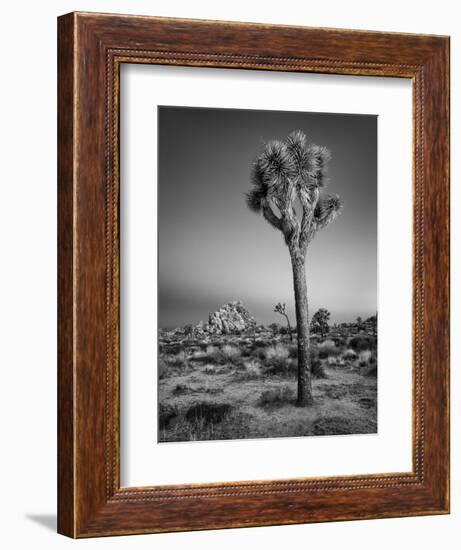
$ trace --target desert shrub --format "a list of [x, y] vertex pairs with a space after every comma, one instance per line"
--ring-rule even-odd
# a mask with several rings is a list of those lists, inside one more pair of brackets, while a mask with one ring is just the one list
[[343, 358], [339, 355], [337, 356], [328, 356], [328, 357], [326, 361], [329, 366], [344, 366], [345, 364], [345, 362]]
[[364, 350], [359, 353], [359, 359], [358, 357], [360, 367], [364, 367], [368, 365], [372, 356], [372, 352], [369, 350]]
[[203, 369], [203, 373], [209, 375], [223, 375], [233, 371], [233, 366], [231, 365], [219, 364], [220, 365], [212, 364], [206, 364]]
[[164, 359], [163, 358], [159, 358], [158, 363], [158, 368], [157, 366], [158, 372], [158, 379], [162, 379], [166, 377], [168, 373], [168, 367]]
[[257, 378], [261, 377], [261, 369], [259, 363], [253, 360], [249, 361], [245, 361], [244, 364], [244, 377], [248, 379]]
[[354, 351], [358, 352], [366, 350], [375, 350], [377, 345], [376, 337], [371, 336], [367, 335], [357, 335], [349, 340], [349, 345]]
[[341, 337], [334, 337], [333, 340], [335, 344], [338, 348], [341, 348], [345, 346], [346, 344], [346, 339]]
[[268, 343], [263, 340], [258, 339], [253, 342], [253, 348], [264, 348], [267, 344]]
[[173, 367], [182, 369], [188, 367], [188, 362], [187, 355], [184, 350], [182, 350], [176, 354], [167, 357], [166, 360], [169, 365]]
[[366, 376], [377, 376], [377, 357], [376, 353], [372, 353], [368, 363], [368, 365], [363, 374]]
[[282, 328], [280, 324], [276, 323], [273, 323], [269, 325], [269, 329], [275, 334], [279, 334], [281, 329]]
[[193, 352], [191, 356], [191, 359], [198, 361], [200, 361], [206, 359], [207, 357], [206, 351], [202, 350], [197, 350]]
[[178, 411], [177, 407], [169, 404], [166, 405], [161, 403], [158, 409], [158, 423], [161, 430], [167, 429], [172, 420], [178, 416]]
[[217, 369], [216, 365], [212, 364], [206, 364], [203, 371], [206, 374], [211, 375], [216, 374], [217, 370]]
[[288, 348], [284, 345], [278, 342], [278, 344], [270, 346], [265, 349], [265, 358], [270, 361], [276, 360], [277, 361], [284, 361], [288, 359], [290, 354]]
[[238, 346], [228, 344], [224, 344], [221, 349], [216, 346], [208, 346], [205, 353], [204, 359], [211, 363], [218, 365], [223, 365], [228, 363], [241, 364], [241, 351]]
[[340, 352], [340, 351], [332, 340], [325, 340], [325, 341], [317, 345], [319, 356], [322, 360], [331, 356], [336, 357]]
[[377, 363], [376, 361], [372, 361], [364, 373], [365, 376], [371, 376], [369, 377], [375, 376], [376, 378], [377, 374]]
[[226, 359], [231, 360], [235, 360], [241, 356], [241, 352], [239, 348], [236, 346], [226, 344], [221, 348], [221, 352]]
[[264, 354], [264, 365], [268, 371], [273, 374], [277, 374], [287, 376], [290, 374], [290, 370], [292, 370], [293, 361], [289, 359], [289, 350], [284, 344], [279, 343], [275, 345], [267, 347]]
[[263, 347], [258, 347], [254, 349], [253, 349], [251, 353], [251, 357], [255, 359], [264, 360], [265, 358], [265, 348]]
[[357, 359], [357, 354], [353, 349], [349, 348], [344, 352], [343, 357], [346, 361], [353, 361]]
[[177, 384], [172, 391], [172, 394], [175, 395], [182, 395], [189, 392], [189, 389], [187, 385], [183, 384]]
[[327, 386], [323, 389], [323, 393], [326, 398], [337, 400], [342, 399], [348, 396], [349, 394], [349, 390], [347, 387], [339, 385], [338, 386], [332, 385], [334, 386]]
[[260, 396], [257, 402], [257, 405], [263, 407], [277, 407], [286, 404], [294, 402], [294, 393], [292, 389], [286, 386], [280, 389], [280, 387], [263, 391]]
[[231, 411], [233, 407], [227, 403], [218, 403], [208, 402], [203, 402], [195, 403], [188, 408], [185, 414], [186, 421], [207, 424], [215, 424], [221, 422]]
[[310, 351], [310, 358], [311, 370], [312, 376], [319, 379], [323, 379], [327, 378], [327, 376], [321, 361], [320, 358], [318, 347], [314, 346], [311, 346]]
[[272, 366], [270, 371], [274, 374], [277, 374], [282, 376], [293, 377], [297, 375], [298, 367], [298, 361], [296, 357], [296, 359], [288, 358], [285, 362], [281, 362], [278, 367], [276, 366]]
[[369, 397], [364, 397], [359, 399], [359, 404], [366, 409], [372, 409], [376, 410], [376, 399]]
[[217, 364], [223, 364], [226, 360], [225, 356], [221, 350], [216, 346], [208, 346], [205, 353], [205, 359], [210, 362]]

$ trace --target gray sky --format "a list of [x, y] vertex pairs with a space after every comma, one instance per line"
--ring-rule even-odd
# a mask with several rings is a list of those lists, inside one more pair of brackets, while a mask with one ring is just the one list
[[316, 235], [308, 250], [306, 266], [311, 314], [320, 307], [326, 307], [332, 314], [332, 323], [373, 315], [377, 310], [377, 116], [361, 115], [171, 107], [159, 107], [158, 148], [159, 213], [159, 327], [169, 328], [208, 319], [208, 314], [228, 301], [240, 299], [260, 323], [283, 322], [283, 318], [273, 312], [274, 303], [286, 301], [293, 324], [295, 320], [290, 257], [281, 234], [246, 207], [244, 193], [249, 190], [251, 165], [264, 143], [273, 139], [284, 139], [294, 128], [304, 131], [311, 142], [328, 147], [333, 155], [327, 172], [330, 179], [326, 192], [340, 194], [344, 204], [343, 212], [337, 220]]

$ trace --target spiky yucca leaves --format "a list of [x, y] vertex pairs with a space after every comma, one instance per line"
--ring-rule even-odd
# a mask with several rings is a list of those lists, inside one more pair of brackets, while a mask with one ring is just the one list
[[315, 224], [315, 230], [322, 229], [329, 225], [340, 213], [342, 209], [342, 202], [340, 198], [336, 193], [320, 199], [317, 203], [314, 213], [313, 221]]
[[[326, 173], [327, 164], [330, 159], [330, 153], [326, 148], [307, 143], [306, 135], [300, 129], [289, 134], [285, 141], [278, 140], [267, 143], [254, 163], [251, 177], [253, 188], [246, 196], [247, 206], [254, 212], [261, 213], [270, 224], [283, 232], [285, 240], [291, 251], [299, 250], [304, 254], [308, 244], [317, 230], [326, 227], [339, 213], [341, 209], [340, 199], [337, 195], [320, 198], [321, 189], [327, 184]], [[295, 210], [296, 197], [298, 197], [302, 208], [301, 222], [298, 221]]]
[[330, 152], [325, 147], [321, 147], [313, 144], [308, 145], [306, 136], [301, 130], [295, 130], [286, 138], [286, 146], [289, 153], [292, 158], [294, 170], [293, 175], [296, 179], [299, 190], [304, 189], [321, 188], [325, 186], [326, 182], [325, 174], [326, 170], [326, 166], [331, 157]]

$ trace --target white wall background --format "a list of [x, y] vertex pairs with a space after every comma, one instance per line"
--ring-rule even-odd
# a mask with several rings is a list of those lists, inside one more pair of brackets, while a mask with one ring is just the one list
[[390, 547], [427, 549], [436, 547], [451, 549], [459, 547], [461, 519], [460, 374], [461, 348], [457, 337], [460, 326], [459, 287], [453, 283], [452, 296], [452, 435], [452, 512], [450, 516], [380, 520], [356, 522], [113, 538], [75, 542], [55, 534], [56, 454], [56, 83], [56, 16], [70, 11], [79, 10], [245, 21], [422, 33], [449, 34], [452, 38], [452, 191], [453, 216], [452, 227], [452, 282], [460, 278], [460, 225], [456, 207], [460, 199], [458, 187], [460, 168], [456, 153], [460, 145], [460, 122], [459, 98], [461, 91], [460, 63], [461, 19], [456, 2], [448, 0], [409, 2], [394, 0], [376, 3], [363, 0], [324, 0], [316, 2], [260, 0], [235, 0], [231, 2], [172, 0], [156, 3], [145, 0], [97, 0], [30, 2], [11, 0], [2, 6], [0, 41], [2, 46], [0, 120], [1, 158], [0, 197], [0, 350], [2, 381], [0, 388], [1, 449], [0, 458], [0, 507], [2, 547], [12, 549], [27, 547], [52, 549], [77, 545], [84, 548], [209, 548], [280, 548], [294, 544], [314, 548], [384, 549]]

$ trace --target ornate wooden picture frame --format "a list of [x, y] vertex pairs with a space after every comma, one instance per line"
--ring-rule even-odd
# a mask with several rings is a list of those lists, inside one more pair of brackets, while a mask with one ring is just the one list
[[[58, 19], [58, 153], [58, 264], [59, 268], [58, 287], [58, 532], [71, 537], [83, 537], [377, 518], [449, 513], [449, 41], [447, 37], [130, 16], [72, 13]], [[120, 487], [119, 228], [119, 113], [120, 67], [122, 63], [152, 64], [370, 76], [402, 77], [412, 80], [414, 117], [413, 132], [413, 471], [370, 475], [141, 487]]]

